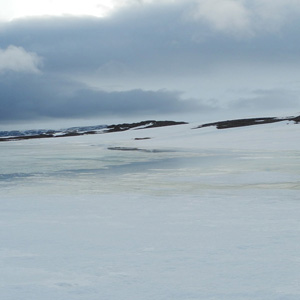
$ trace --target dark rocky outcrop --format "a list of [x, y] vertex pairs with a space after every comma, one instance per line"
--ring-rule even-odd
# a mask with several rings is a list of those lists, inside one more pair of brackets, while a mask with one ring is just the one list
[[147, 140], [152, 138], [150, 137], [145, 137], [141, 138], [134, 138], [134, 140]]
[[39, 134], [37, 135], [20, 136], [12, 137], [6, 137], [0, 138], [0, 142], [3, 141], [12, 141], [21, 140], [36, 139], [47, 138], [51, 138], [55, 136], [52, 134]]
[[295, 123], [299, 123], [300, 121], [300, 116], [296, 116], [298, 117], [274, 118], [276, 117], [255, 118], [238, 119], [209, 123], [203, 124], [195, 128], [195, 129], [207, 127], [211, 126], [215, 126], [218, 129], [224, 129], [240, 127], [247, 126], [257, 125], [287, 121], [294, 121]]
[[[51, 138], [68, 137], [86, 135], [90, 134], [115, 132], [124, 131], [132, 129], [142, 129], [158, 127], [178, 125], [187, 124], [186, 122], [164, 121], [160, 121], [151, 120], [147, 121], [144, 121], [136, 123], [127, 123], [114, 125], [104, 126], [101, 125], [97, 126], [75, 127], [61, 132], [57, 131], [50, 131], [46, 133], [33, 134], [14, 136], [4, 136], [0, 138], [0, 142], [3, 141], [12, 141], [34, 139], [47, 138]], [[139, 138], [142, 139], [149, 139], [148, 138]]]
[[174, 151], [167, 150], [151, 149], [145, 149], [133, 147], [110, 147], [106, 148], [109, 150], [126, 151], [135, 151], [151, 153], [159, 153], [172, 152]]
[[79, 132], [73, 131], [75, 132], [66, 132], [59, 135], [49, 134], [48, 134], [28, 135], [11, 137], [4, 137], [0, 138], [0, 142], [3, 141], [13, 141], [22, 140], [35, 139], [48, 138], [52, 138], [67, 137], [78, 136], [90, 134], [94, 134], [97, 132], [93, 131], [83, 132]]
[[[125, 131], [131, 129], [142, 129], [158, 127], [169, 126], [177, 125], [188, 124], [189, 123], [183, 122], [167, 121], [163, 121], [147, 120], [149, 121], [144, 121], [136, 123], [126, 123], [115, 125], [111, 125], [106, 127], [108, 128], [103, 132], [114, 132]], [[140, 127], [142, 128], [137, 128]]]

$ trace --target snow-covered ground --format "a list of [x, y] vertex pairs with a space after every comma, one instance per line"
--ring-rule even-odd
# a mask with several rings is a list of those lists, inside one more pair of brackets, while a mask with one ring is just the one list
[[226, 299], [300, 300], [300, 254], [299, 250], [300, 218], [300, 125], [282, 123], [218, 130], [213, 127], [194, 129], [198, 124], [194, 124], [74, 137], [6, 142], [0, 143], [0, 185], [1, 193], [0, 225], [0, 264], [1, 270], [0, 299], [7, 300], [70, 300], [157, 300]]

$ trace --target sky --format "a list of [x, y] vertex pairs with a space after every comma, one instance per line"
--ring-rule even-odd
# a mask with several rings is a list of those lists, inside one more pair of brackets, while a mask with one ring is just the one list
[[0, 0], [0, 130], [9, 128], [50, 126], [63, 127], [67, 124], [75, 126], [82, 123], [88, 125], [149, 119], [162, 119], [204, 122], [242, 117], [298, 115], [300, 110], [299, 88], [300, 76], [300, 35], [300, 2], [296, 0], [87, 0], [83, 1], [57, 0]]

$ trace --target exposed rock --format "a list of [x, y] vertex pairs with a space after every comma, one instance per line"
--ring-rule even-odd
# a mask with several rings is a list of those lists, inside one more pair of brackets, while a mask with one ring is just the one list
[[134, 138], [134, 140], [147, 140], [152, 138], [150, 137], [145, 137], [141, 138]]
[[0, 142], [3, 141], [9, 141], [24, 140], [33, 139], [50, 138], [55, 136], [52, 134], [40, 134], [38, 135], [21, 136], [13, 137], [6, 137], [0, 138]]
[[[148, 121], [144, 121], [136, 123], [126, 123], [115, 125], [111, 125], [106, 127], [108, 128], [103, 132], [114, 132], [125, 131], [131, 129], [142, 129], [158, 127], [169, 126], [177, 125], [188, 124], [189, 123], [183, 122], [168, 121], [164, 121], [146, 120]], [[137, 128], [140, 127], [142, 128]]]
[[109, 147], [106, 149], [110, 150], [127, 151], [135, 151], [151, 153], [159, 153], [172, 152], [174, 151], [167, 150], [151, 149], [145, 149], [133, 147]]
[[195, 128], [195, 129], [207, 127], [211, 126], [215, 126], [218, 129], [223, 129], [239, 127], [257, 125], [287, 121], [294, 121], [295, 123], [299, 123], [300, 121], [300, 116], [296, 116], [298, 117], [277, 118], [273, 117], [257, 118], [239, 119], [223, 121], [203, 124]]

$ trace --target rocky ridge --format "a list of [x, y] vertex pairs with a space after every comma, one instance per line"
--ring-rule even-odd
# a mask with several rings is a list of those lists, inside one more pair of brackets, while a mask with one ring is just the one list
[[[78, 136], [92, 134], [100, 134], [118, 132], [130, 130], [136, 130], [160, 127], [169, 126], [188, 124], [187, 122], [165, 121], [148, 120], [134, 123], [127, 123], [108, 125], [89, 126], [81, 127], [73, 127], [65, 130], [57, 131], [49, 130], [27, 131], [21, 132], [17, 131], [5, 132], [1, 132], [0, 142], [9, 141], [25, 140], [29, 139], [52, 138]], [[267, 124], [288, 121], [296, 124], [300, 123], [300, 116], [292, 117], [285, 117], [281, 118], [273, 117], [251, 118], [237, 119], [215, 122], [202, 124], [192, 129], [198, 129], [213, 126], [219, 129], [225, 129], [248, 126]], [[148, 137], [141, 139], [150, 139]], [[19, 135], [12, 136], [17, 133]]]

